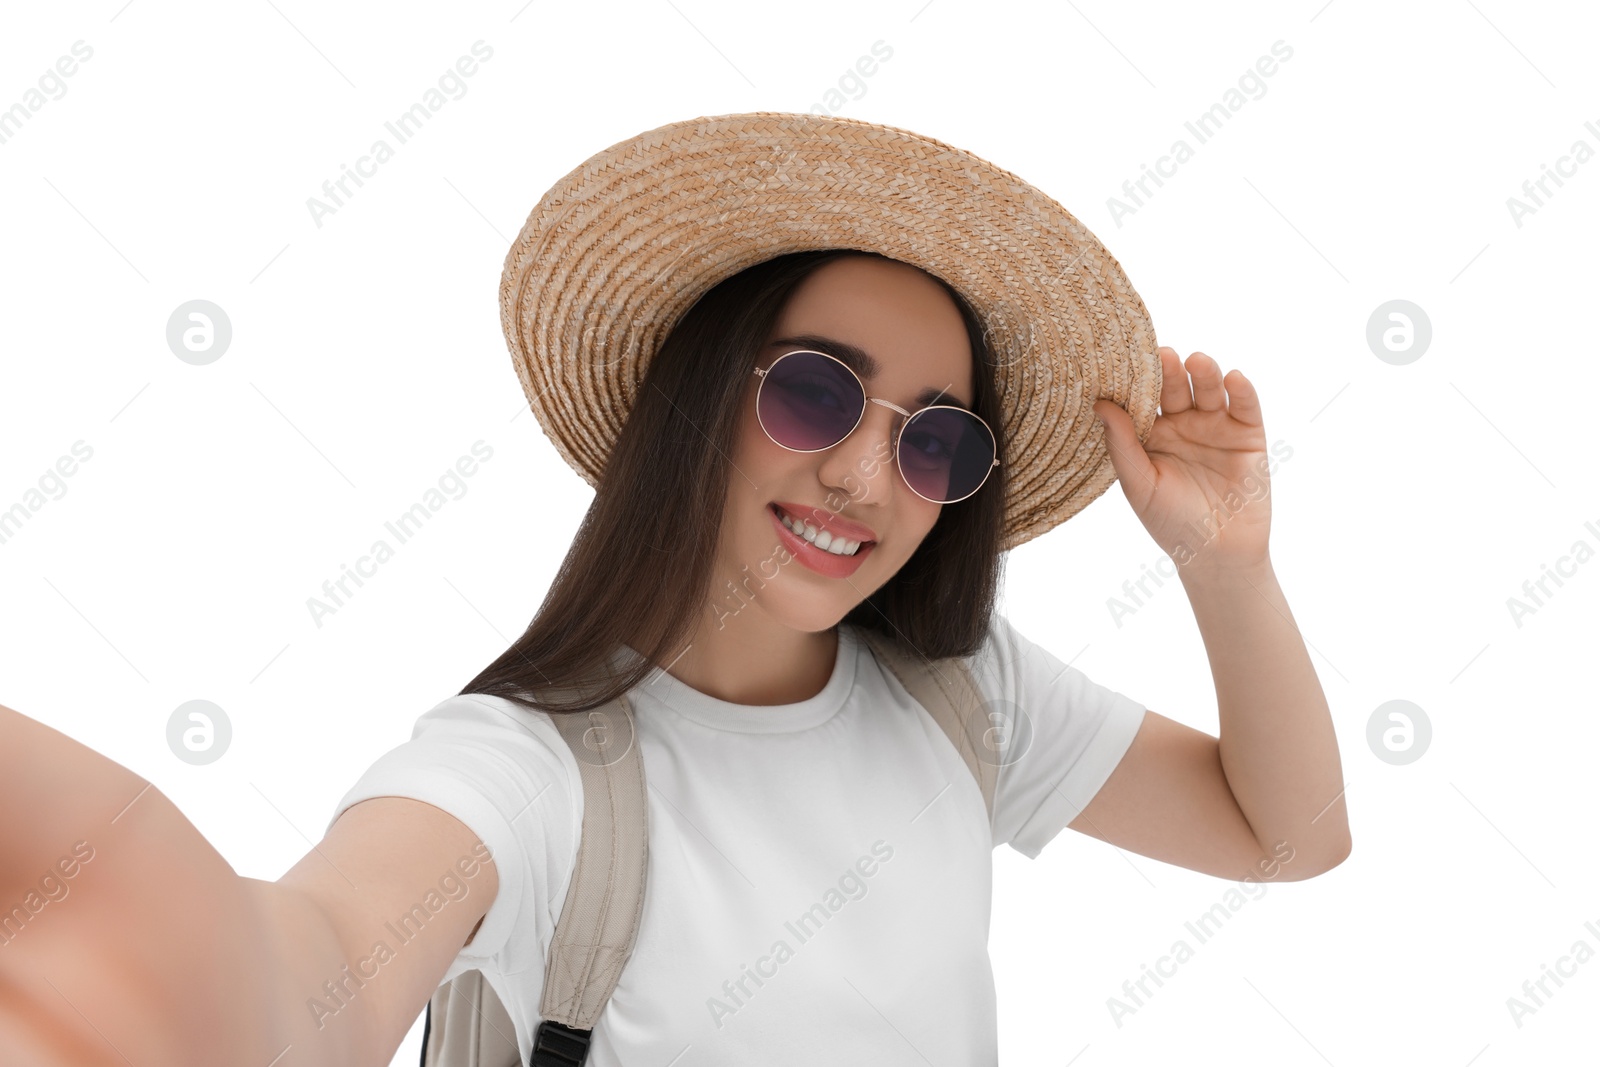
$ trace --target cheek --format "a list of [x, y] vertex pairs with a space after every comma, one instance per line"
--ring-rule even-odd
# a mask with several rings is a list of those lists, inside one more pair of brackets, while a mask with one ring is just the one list
[[771, 532], [764, 527], [765, 517], [758, 513], [776, 493], [774, 486], [783, 484], [788, 476], [786, 465], [794, 455], [780, 448], [767, 437], [751, 413], [742, 422], [735, 437], [728, 477], [727, 505], [729, 509], [727, 520], [735, 528], [746, 532], [739, 536], [748, 537], [753, 530], [760, 528], [762, 537]]
[[747, 414], [741, 421], [736, 447], [739, 454], [753, 460], [759, 457], [764, 450], [763, 446], [771, 446], [770, 442], [753, 413], [747, 410]]
[[735, 441], [735, 450], [732, 459], [736, 470], [731, 472], [732, 484], [735, 492], [755, 493], [761, 491], [751, 486], [751, 482], [763, 488], [785, 477], [796, 461], [803, 461], [808, 457], [783, 449], [770, 439], [760, 425], [752, 409], [747, 408]]
[[744, 455], [751, 455], [767, 437], [759, 424], [755, 408], [754, 394], [750, 393], [746, 395], [742, 405], [734, 444], [737, 452]]
[[907, 494], [914, 499], [914, 503], [908, 503], [907, 512], [912, 521], [921, 532], [921, 536], [917, 538], [918, 545], [926, 537], [936, 523], [942, 511], [942, 505], [937, 504], [926, 501], [907, 490]]

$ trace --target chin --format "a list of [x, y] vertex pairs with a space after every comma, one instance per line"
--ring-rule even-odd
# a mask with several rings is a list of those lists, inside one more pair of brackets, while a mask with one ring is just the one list
[[781, 614], [773, 613], [779, 622], [798, 632], [816, 634], [828, 631], [838, 624], [856, 606], [852, 603], [847, 605], [818, 606], [815, 610], [806, 610], [786, 611]]
[[[799, 565], [792, 563], [785, 567], [777, 582], [769, 582], [760, 599], [759, 606], [771, 619], [798, 632], [821, 633], [836, 626], [862, 599], [851, 586], [840, 583], [828, 587], [798, 588], [798, 582], [785, 582], [789, 571]], [[859, 573], [854, 580], [857, 587], [862, 588]], [[814, 575], [807, 577], [817, 577], [819, 583], [826, 580]]]

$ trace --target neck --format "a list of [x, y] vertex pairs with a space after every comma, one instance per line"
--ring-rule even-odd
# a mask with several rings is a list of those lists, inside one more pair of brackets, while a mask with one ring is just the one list
[[726, 702], [758, 706], [801, 702], [817, 695], [827, 685], [836, 661], [839, 637], [836, 631], [805, 632], [786, 625], [760, 611], [759, 604], [746, 604], [734, 617], [716, 611], [705, 614], [675, 663], [660, 665], [677, 680], [706, 695]]

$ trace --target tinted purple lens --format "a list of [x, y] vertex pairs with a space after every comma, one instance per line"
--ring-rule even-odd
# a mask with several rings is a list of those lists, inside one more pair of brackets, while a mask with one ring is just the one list
[[898, 460], [904, 479], [913, 490], [932, 501], [948, 502], [963, 499], [976, 491], [988, 476], [995, 457], [994, 440], [986, 425], [970, 412], [952, 407], [932, 407], [916, 413], [905, 426], [898, 443]]
[[760, 386], [758, 412], [763, 428], [779, 444], [798, 451], [817, 451], [837, 444], [850, 434], [861, 419], [866, 401], [859, 381], [846, 366], [820, 353], [796, 352], [781, 357], [769, 369]]

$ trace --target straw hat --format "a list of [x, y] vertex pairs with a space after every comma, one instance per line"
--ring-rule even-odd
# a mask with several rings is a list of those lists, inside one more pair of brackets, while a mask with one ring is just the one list
[[1092, 403], [1105, 396], [1127, 409], [1142, 440], [1156, 418], [1162, 374], [1150, 315], [1118, 263], [1089, 230], [1055, 200], [1016, 176], [966, 151], [903, 129], [846, 118], [796, 113], [759, 112], [695, 118], [649, 130], [597, 153], [562, 178], [540, 199], [506, 256], [499, 295], [503, 330], [531, 409], [563, 458], [595, 488], [650, 362], [674, 324], [709, 288], [746, 267], [788, 252], [839, 247], [875, 251], [940, 277], [970, 300], [989, 337], [1002, 415], [1000, 458], [1006, 477], [1004, 550], [1023, 543], [1065, 521], [1106, 490], [1116, 477]]

